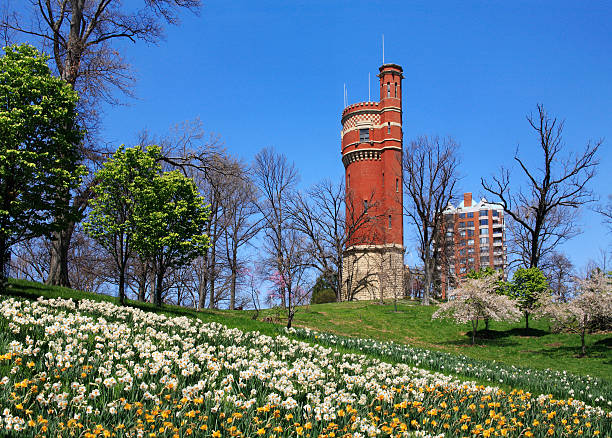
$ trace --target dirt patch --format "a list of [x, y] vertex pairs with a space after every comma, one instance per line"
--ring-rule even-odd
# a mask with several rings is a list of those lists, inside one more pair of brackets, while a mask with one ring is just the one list
[[559, 347], [563, 346], [563, 343], [557, 342], [554, 343], [544, 344], [544, 346], [549, 347]]

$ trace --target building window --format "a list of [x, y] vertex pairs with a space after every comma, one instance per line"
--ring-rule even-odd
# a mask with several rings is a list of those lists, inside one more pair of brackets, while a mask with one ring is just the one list
[[399, 190], [399, 178], [396, 178], [395, 183], [396, 192], [400, 191]]
[[384, 188], [385, 179], [384, 176], [384, 172], [382, 172], [382, 187]]
[[474, 217], [474, 213], [473, 212], [469, 212], [468, 214], [467, 212], [467, 216], [468, 218], [472, 218]]
[[399, 84], [395, 83], [395, 87], [394, 89], [395, 93], [395, 97], [398, 97], [398, 85]]
[[391, 89], [390, 82], [388, 82], [387, 85], [387, 97], [389, 98], [391, 94], [390, 89]]
[[388, 134], [392, 133], [391, 132], [391, 126], [390, 122], [388, 122], [387, 131]]
[[488, 210], [480, 210], [479, 212], [479, 216], [488, 216]]
[[392, 227], [392, 218], [390, 214], [388, 217], [388, 228], [391, 229]]
[[467, 221], [467, 227], [474, 227], [474, 221]]
[[359, 143], [368, 142], [370, 138], [369, 135], [369, 128], [362, 128], [364, 129], [359, 129]]
[[488, 225], [488, 219], [481, 219], [480, 218], [479, 223], [481, 226], [484, 225]]
[[466, 237], [466, 231], [464, 230], [460, 230], [459, 232], [459, 236], [462, 237]]
[[467, 236], [469, 237], [473, 237], [474, 235], [474, 230], [470, 229], [468, 230], [467, 231]]
[[460, 213], [459, 216], [460, 219], [465, 219], [466, 216], [465, 213]]
[[492, 216], [495, 217], [499, 217], [499, 211], [497, 210], [493, 210], [492, 212]]
[[490, 243], [489, 242], [489, 238], [487, 237], [481, 237], [480, 239], [480, 243], [481, 245], [486, 244]]
[[364, 213], [367, 213], [368, 209], [368, 201], [366, 200], [363, 201], [364, 205]]
[[470, 239], [467, 241], [467, 245], [474, 245], [474, 239]]
[[488, 228], [483, 228], [479, 230], [480, 235], [486, 236], [490, 233], [489, 232]]
[[458, 227], [459, 228], [465, 228], [465, 222], [459, 222]]
[[[467, 250], [468, 255], [473, 254], [474, 254], [474, 249], [473, 247], [469, 247]], [[471, 242], [472, 242], [471, 244], [473, 245], [473, 239]], [[470, 241], [468, 241], [468, 245], [470, 244]]]

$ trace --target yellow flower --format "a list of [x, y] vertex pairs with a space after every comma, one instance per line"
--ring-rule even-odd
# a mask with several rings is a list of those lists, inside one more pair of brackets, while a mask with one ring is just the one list
[[220, 431], [217, 430], [213, 432], [212, 436], [215, 438], [220, 438], [221, 436], [221, 435]]
[[259, 428], [261, 429], [258, 429], [256, 433], [258, 434], [256, 435], [264, 435], [265, 433], [265, 429], [263, 428]]

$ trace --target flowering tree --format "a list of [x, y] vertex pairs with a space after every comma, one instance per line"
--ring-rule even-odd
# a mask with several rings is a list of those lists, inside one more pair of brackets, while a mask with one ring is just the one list
[[555, 301], [550, 296], [537, 313], [550, 317], [559, 329], [579, 334], [581, 338], [581, 354], [586, 356], [585, 336], [590, 324], [597, 318], [612, 314], [612, 276], [596, 269], [591, 275], [584, 279], [575, 279], [578, 285], [577, 296], [571, 301], [566, 303]]
[[495, 293], [498, 286], [499, 275], [491, 275], [479, 278], [468, 278], [449, 295], [449, 301], [441, 305], [436, 312], [432, 315], [432, 319], [438, 319], [449, 318], [458, 323], [472, 323], [472, 345], [474, 345], [478, 324], [481, 319], [491, 319], [497, 321], [518, 321], [522, 314], [513, 301], [506, 296]]

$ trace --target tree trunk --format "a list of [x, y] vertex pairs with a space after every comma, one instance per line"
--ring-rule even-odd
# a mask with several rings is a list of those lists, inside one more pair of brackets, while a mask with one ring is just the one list
[[162, 297], [163, 281], [165, 273], [165, 268], [162, 261], [160, 260], [157, 265], [156, 280], [154, 298], [154, 304], [157, 306], [161, 306], [162, 302]]
[[477, 329], [478, 323], [478, 319], [474, 320], [472, 320], [472, 345], [475, 345], [475, 337]]
[[525, 328], [528, 329], [529, 329], [529, 312], [524, 312], [525, 316], [525, 320], [526, 324]]
[[583, 317], [583, 325], [581, 335], [581, 353], [583, 357], [584, 355], [585, 357], [586, 353], [585, 337], [587, 325], [586, 322], [586, 317], [587, 316]]
[[235, 310], [235, 306], [236, 286], [236, 280], [237, 275], [235, 267], [232, 267], [231, 279], [230, 292], [230, 310]]
[[70, 287], [68, 272], [68, 256], [71, 240], [76, 223], [72, 222], [66, 226], [66, 228], [58, 232], [54, 233], [51, 242], [51, 257], [48, 277], [45, 284], [59, 286]]
[[119, 300], [121, 306], [125, 305], [125, 265], [120, 268], [119, 277]]
[[8, 285], [8, 268], [10, 261], [10, 251], [8, 247], [6, 239], [0, 239], [0, 293], [4, 293], [7, 289]]

